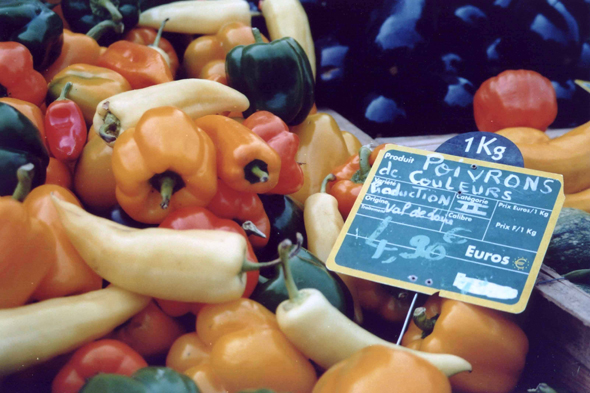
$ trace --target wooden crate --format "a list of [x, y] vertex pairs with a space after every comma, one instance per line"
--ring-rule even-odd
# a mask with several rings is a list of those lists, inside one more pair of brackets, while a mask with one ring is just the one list
[[[525, 371], [516, 392], [526, 392], [528, 388], [535, 388], [540, 381], [547, 383], [562, 392], [583, 393], [590, 393], [590, 294], [586, 293], [570, 282], [564, 279], [551, 268], [543, 265], [526, 311], [520, 317], [530, 342], [530, 347]], [[373, 139], [338, 113], [331, 110], [320, 110], [334, 117], [341, 129], [353, 133], [364, 144], [374, 144], [389, 143], [431, 151], [435, 150], [439, 145], [458, 134], [409, 137], [394, 137]], [[548, 135], [552, 138], [564, 134], [568, 129], [547, 130]]]

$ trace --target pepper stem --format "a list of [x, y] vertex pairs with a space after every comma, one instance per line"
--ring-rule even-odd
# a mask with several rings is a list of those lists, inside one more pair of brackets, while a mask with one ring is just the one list
[[110, 112], [108, 112], [104, 119], [104, 123], [100, 127], [98, 132], [101, 138], [107, 143], [111, 143], [115, 141], [118, 136], [120, 132], [121, 126], [120, 121], [115, 115]]
[[20, 202], [24, 200], [29, 193], [32, 187], [32, 182], [34, 174], [34, 163], [28, 163], [18, 168], [17, 175], [18, 183], [12, 195], [12, 198]]
[[351, 180], [356, 183], [364, 183], [371, 169], [370, 165], [369, 160], [371, 154], [371, 150], [363, 145], [359, 151], [359, 163], [360, 167], [358, 171], [352, 176]]
[[160, 193], [162, 197], [162, 201], [159, 206], [163, 209], [167, 209], [169, 206], [170, 200], [173, 193], [176, 182], [175, 178], [171, 176], [165, 176], [161, 178], [160, 189]]
[[336, 176], [334, 174], [330, 174], [326, 176], [322, 182], [320, 190], [321, 193], [326, 193], [327, 191], [327, 186], [328, 182], [336, 180]]
[[96, 41], [100, 40], [100, 39], [107, 31], [112, 30], [120, 34], [124, 31], [124, 27], [123, 23], [119, 22], [115, 22], [111, 20], [106, 20], [99, 23], [89, 30], [86, 35], [92, 38]]
[[258, 177], [259, 182], [264, 183], [268, 181], [269, 180], [269, 176], [267, 172], [263, 170], [259, 167], [259, 166], [255, 165], [251, 167], [251, 172], [257, 179]]
[[557, 393], [557, 391], [552, 388], [545, 383], [541, 383], [534, 389], [528, 389], [527, 392], [534, 393]]
[[57, 101], [62, 100], [66, 100], [67, 98], [67, 96], [71, 90], [73, 86], [73, 83], [68, 81], [63, 88], [60, 94], [60, 96], [55, 100]]
[[[268, 262], [259, 263], [255, 263], [250, 261], [246, 259], [243, 263], [241, 273], [260, 269], [266, 267], [274, 266], [282, 263], [282, 258], [278, 258]], [[293, 244], [292, 244], [291, 240], [287, 239], [283, 240], [278, 247], [280, 251], [282, 247], [290, 248], [289, 257], [294, 257], [298, 253], [302, 246], [303, 240], [303, 236], [299, 233], [297, 233], [297, 243], [294, 248], [292, 248]]]
[[245, 221], [242, 225], [242, 229], [248, 234], [254, 235], [266, 239], [267, 237], [253, 222], [249, 221]]
[[114, 22], [120, 22], [123, 18], [119, 10], [115, 4], [110, 0], [91, 0], [90, 4], [93, 13], [100, 16], [100, 12], [96, 9], [101, 7], [107, 10], [111, 17]]
[[166, 18], [166, 19], [162, 21], [161, 25], [157, 33], [157, 35], [150, 47], [154, 47], [158, 49], [161, 38], [165, 24], [170, 20], [170, 18]]
[[584, 282], [590, 283], [590, 269], [581, 269], [579, 270], [575, 270], [567, 273], [562, 276], [573, 283], [586, 283]]
[[292, 245], [290, 241], [288, 243], [284, 242], [280, 244], [278, 249], [279, 253], [279, 257], [281, 260], [285, 278], [285, 284], [290, 300], [293, 301], [298, 297], [299, 292], [295, 282], [289, 265], [290, 261], [290, 257], [289, 252]]
[[252, 28], [252, 32], [255, 39], [255, 43], [264, 43], [262, 36], [258, 28]]
[[419, 329], [423, 331], [423, 337], [428, 336], [433, 331], [438, 315], [432, 318], [428, 318], [426, 315], [426, 308], [422, 307], [419, 307], [414, 310], [413, 316], [413, 320], [416, 325]]

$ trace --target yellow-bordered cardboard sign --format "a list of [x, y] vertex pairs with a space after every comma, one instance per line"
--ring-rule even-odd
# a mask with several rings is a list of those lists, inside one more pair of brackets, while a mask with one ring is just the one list
[[564, 200], [562, 175], [393, 145], [389, 145], [380, 152], [328, 259], [327, 266], [330, 270], [365, 279], [428, 294], [439, 292], [441, 296], [513, 313], [525, 310]]

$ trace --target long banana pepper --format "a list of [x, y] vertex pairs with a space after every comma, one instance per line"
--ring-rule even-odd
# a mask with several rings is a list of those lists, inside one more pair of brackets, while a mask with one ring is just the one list
[[150, 27], [158, 29], [163, 21], [168, 18], [170, 19], [163, 30], [166, 32], [172, 32], [186, 34], [216, 34], [223, 25], [229, 22], [237, 21], [250, 25], [251, 21], [250, 7], [247, 1], [241, 0], [231, 0], [203, 1], [191, 0], [189, 1], [179, 1], [151, 8], [141, 13], [138, 25]]
[[234, 300], [241, 297], [245, 289], [247, 271], [277, 263], [254, 263], [246, 260], [247, 246], [245, 238], [238, 234], [215, 230], [186, 230], [180, 231], [164, 228], [133, 229], [93, 215], [72, 204], [53, 198], [64, 228], [72, 243], [89, 266], [99, 275], [115, 285], [134, 292], [167, 300], [190, 302], [217, 303]]
[[308, 19], [305, 11], [299, 0], [262, 0], [260, 5], [269, 33], [271, 40], [276, 40], [285, 37], [292, 37], [301, 45], [307, 55], [312, 68], [313, 75], [316, 76], [316, 63], [314, 43], [311, 33]]
[[0, 311], [0, 375], [5, 375], [45, 361], [55, 356], [69, 352], [83, 344], [105, 335], [148, 305], [150, 298], [130, 292], [114, 286], [75, 296], [56, 298], [25, 306]]
[[[410, 350], [384, 340], [368, 332], [348, 318], [337, 309], [333, 307], [320, 291], [313, 289], [306, 289], [298, 290], [288, 266], [289, 260], [288, 256], [291, 247], [286, 241], [279, 246], [279, 252], [285, 272], [285, 282], [290, 298], [279, 305], [276, 311], [277, 322], [281, 330], [287, 337], [302, 353], [322, 367], [327, 369], [339, 362], [346, 359], [363, 348], [378, 344], [404, 351]], [[458, 356], [446, 354], [437, 354], [411, 350], [414, 354], [428, 361], [448, 376], [472, 369], [470, 363]], [[330, 323], [317, 324], [322, 320]]]
[[201, 79], [185, 79], [160, 84], [142, 89], [134, 90], [112, 96], [100, 102], [97, 106], [93, 121], [94, 130], [108, 143], [114, 143], [119, 134], [130, 128], [135, 126], [143, 114], [150, 109], [165, 106], [173, 106], [179, 108], [194, 119], [207, 115], [229, 111], [243, 112], [250, 106], [248, 99], [241, 93], [229, 87], [217, 82]]

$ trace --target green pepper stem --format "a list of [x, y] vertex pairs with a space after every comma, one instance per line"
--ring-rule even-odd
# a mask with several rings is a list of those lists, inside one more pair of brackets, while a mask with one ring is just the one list
[[[115, 22], [120, 22], [123, 18], [118, 8], [110, 1], [112, 0], [94, 0], [90, 2], [96, 6], [104, 8], [108, 11], [110, 15], [112, 20]], [[97, 14], [96, 13], [95, 10], [93, 8], [93, 13]]]
[[29, 193], [32, 187], [32, 182], [34, 174], [34, 163], [28, 163], [18, 168], [17, 173], [17, 177], [18, 183], [12, 195], [12, 198], [20, 202], [24, 200]]
[[423, 337], [425, 337], [433, 331], [437, 317], [429, 318], [426, 315], [426, 308], [422, 307], [419, 307], [414, 310], [413, 316], [413, 320], [416, 325], [419, 329], [423, 331]]
[[557, 393], [557, 391], [552, 388], [545, 383], [540, 383], [536, 388], [532, 389], [528, 389], [527, 392], [534, 393]]
[[171, 176], [165, 176], [161, 178], [160, 189], [160, 193], [162, 197], [162, 200], [159, 206], [163, 209], [167, 209], [169, 206], [170, 200], [173, 193], [176, 182], [175, 178]]
[[285, 280], [285, 284], [290, 300], [293, 301], [298, 297], [298, 289], [295, 282], [289, 265], [290, 261], [289, 252], [292, 245], [288, 243], [281, 243], [279, 246], [279, 256], [282, 262], [282, 267], [284, 272]]
[[269, 175], [266, 171], [262, 170], [259, 166], [255, 165], [251, 167], [251, 172], [254, 176], [258, 178], [259, 182], [264, 183], [268, 181], [269, 179]]
[[73, 83], [68, 81], [63, 88], [60, 94], [60, 96], [55, 100], [57, 101], [62, 100], [66, 100], [67, 98], [67, 96], [71, 90], [73, 86]]
[[242, 225], [242, 229], [248, 234], [254, 235], [263, 238], [267, 238], [267, 236], [251, 221], [245, 221]]
[[359, 151], [359, 163], [360, 167], [358, 171], [352, 176], [351, 180], [356, 183], [364, 183], [371, 169], [371, 164], [370, 166], [369, 159], [371, 154], [371, 150], [363, 145]]
[[264, 43], [264, 41], [260, 32], [258, 28], [252, 28], [252, 32], [254, 36], [255, 40], [255, 43]]
[[336, 180], [336, 176], [334, 174], [330, 174], [326, 176], [322, 182], [320, 190], [321, 193], [326, 193], [327, 191], [327, 186], [328, 182]]
[[121, 127], [120, 121], [115, 115], [110, 112], [108, 112], [104, 119], [104, 122], [99, 129], [98, 132], [100, 136], [106, 143], [110, 143], [114, 142], [119, 135]]
[[115, 22], [111, 20], [106, 20], [99, 23], [89, 30], [86, 35], [92, 38], [97, 42], [104, 34], [110, 30], [112, 30], [120, 34], [123, 32], [124, 27], [123, 23], [119, 22]]
[[562, 276], [573, 283], [583, 283], [585, 282], [590, 283], [590, 269], [581, 269], [579, 270], [575, 270], [567, 273]]
[[[258, 263], [252, 262], [246, 259], [243, 261], [241, 273], [255, 270], [259, 270], [261, 268], [273, 266], [283, 263], [281, 257], [276, 259], [268, 262]], [[278, 246], [279, 250], [285, 247], [290, 248], [289, 257], [293, 257], [298, 253], [302, 246], [303, 240], [303, 236], [299, 233], [297, 233], [297, 243], [294, 248], [291, 240], [287, 239], [283, 240]]]
[[162, 21], [161, 25], [157, 33], [157, 35], [154, 41], [151, 45], [148, 45], [151, 47], [158, 48], [161, 38], [165, 24], [170, 20], [170, 18], [166, 18], [166, 19]]

